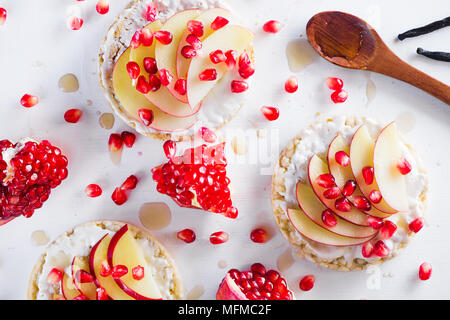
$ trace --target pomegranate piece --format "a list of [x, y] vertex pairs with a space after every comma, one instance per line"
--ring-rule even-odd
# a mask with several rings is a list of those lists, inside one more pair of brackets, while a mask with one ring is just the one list
[[111, 198], [114, 202], [115, 203], [120, 206], [120, 205], [124, 204], [127, 200], [127, 196], [125, 192], [125, 191], [120, 188], [116, 188], [113, 193], [111, 197]]
[[187, 84], [185, 79], [179, 79], [175, 82], [174, 89], [175, 91], [182, 96], [186, 95], [187, 91]]
[[410, 173], [412, 169], [412, 167], [410, 163], [405, 159], [403, 157], [397, 164], [397, 168], [402, 175], [406, 175]]
[[125, 146], [129, 148], [131, 148], [134, 144], [136, 140], [136, 135], [128, 131], [123, 131], [121, 134], [122, 139]]
[[80, 119], [83, 113], [82, 110], [78, 109], [70, 109], [65, 112], [64, 117], [65, 121], [69, 123], [77, 123]]
[[262, 108], [261, 106], [261, 111], [265, 118], [270, 121], [274, 121], [278, 119], [279, 117], [279, 112], [278, 108], [271, 106], [263, 106]]
[[423, 228], [424, 224], [424, 219], [421, 217], [419, 217], [412, 221], [409, 225], [409, 229], [413, 232], [417, 233], [418, 232]]
[[374, 253], [374, 247], [372, 243], [370, 242], [366, 242], [362, 247], [362, 256], [366, 258], [370, 258]]
[[153, 42], [154, 37], [152, 32], [151, 29], [147, 28], [145, 28], [141, 30], [140, 41], [143, 46], [150, 46], [154, 43]]
[[375, 255], [376, 255], [383, 258], [388, 256], [389, 254], [389, 249], [382, 240], [380, 240], [375, 243], [374, 250]]
[[120, 278], [127, 274], [128, 272], [128, 268], [124, 265], [117, 265], [113, 267], [112, 270], [111, 274], [113, 278]]
[[74, 16], [70, 16], [67, 21], [67, 24], [68, 28], [75, 31], [81, 29], [82, 26], [84, 21], [83, 20], [82, 18]]
[[171, 33], [167, 31], [161, 30], [160, 30], [153, 33], [154, 38], [162, 44], [165, 45], [167, 45], [171, 43], [173, 39], [173, 37]]
[[123, 140], [121, 135], [113, 133], [112, 135], [111, 133], [108, 143], [109, 151], [113, 153], [120, 152], [123, 148]]
[[330, 188], [335, 186], [335, 180], [333, 176], [331, 174], [327, 173], [328, 174], [322, 174], [318, 176], [317, 177], [315, 181], [318, 185], [324, 188]]
[[315, 280], [315, 276], [313, 275], [307, 275], [300, 280], [299, 284], [299, 288], [303, 291], [310, 291], [314, 286]]
[[419, 276], [420, 280], [424, 281], [429, 279], [431, 276], [432, 271], [432, 267], [430, 263], [425, 262], [421, 264], [419, 268]]
[[105, 289], [101, 287], [100, 287], [96, 289], [96, 300], [109, 300], [109, 298], [107, 294]]
[[371, 205], [369, 201], [366, 197], [362, 196], [355, 196], [353, 199], [353, 203], [356, 208], [363, 211], [368, 211], [371, 209]]
[[142, 108], [138, 110], [138, 114], [140, 118], [142, 123], [146, 126], [148, 126], [152, 123], [154, 119], [154, 115], [152, 110]]
[[149, 77], [149, 83], [150, 89], [153, 93], [154, 92], [160, 89], [161, 85], [161, 81], [159, 77], [158, 78], [155, 74], [151, 74]]
[[335, 207], [338, 211], [347, 212], [351, 211], [352, 207], [350, 203], [347, 199], [342, 197], [342, 198], [337, 199], [335, 202]]
[[335, 103], [342, 103], [346, 101], [348, 97], [348, 93], [344, 90], [340, 90], [338, 91], [334, 91], [331, 95], [331, 100]]
[[196, 237], [196, 236], [195, 232], [191, 229], [186, 229], [179, 231], [177, 234], [177, 238], [187, 243], [191, 243], [195, 241]]
[[161, 83], [162, 86], [166, 87], [172, 82], [173, 78], [173, 77], [167, 69], [160, 69], [158, 72]]
[[272, 33], [274, 34], [279, 32], [282, 26], [280, 22], [276, 20], [268, 20], [263, 26], [263, 30], [268, 33]]
[[248, 271], [240, 271], [236, 269], [230, 269], [222, 281], [217, 292], [216, 297], [217, 300], [293, 300], [293, 294], [287, 286], [286, 280], [275, 270], [268, 270], [260, 263], [254, 263]]
[[142, 75], [138, 77], [138, 78], [136, 86], [136, 90], [143, 94], [147, 94], [152, 88], [148, 81], [146, 80], [145, 76]]
[[377, 190], [374, 190], [370, 192], [369, 197], [369, 198], [371, 202], [376, 204], [382, 201], [382, 197], [381, 193]]
[[122, 184], [120, 188], [122, 190], [132, 190], [136, 188], [138, 182], [138, 178], [134, 175], [130, 175]]
[[226, 59], [225, 62], [229, 70], [233, 69], [236, 65], [237, 61], [237, 52], [233, 50], [228, 50], [230, 51], [226, 51], [225, 54]]
[[229, 234], [225, 232], [221, 231], [217, 232], [216, 232], [210, 235], [210, 243], [214, 245], [219, 244], [221, 244], [227, 242], [229, 238]]
[[324, 224], [329, 227], [333, 227], [336, 226], [337, 222], [337, 219], [333, 212], [329, 209], [327, 209], [322, 212], [322, 216], [321, 217]]
[[342, 90], [343, 86], [343, 82], [341, 79], [333, 77], [328, 77], [325, 82], [328, 88], [334, 91], [338, 91]]
[[373, 183], [374, 179], [374, 174], [373, 167], [367, 166], [362, 169], [362, 175], [364, 180], [367, 185], [371, 185]]
[[132, 269], [132, 277], [136, 280], [142, 280], [144, 278], [145, 272], [144, 267], [143, 267], [139, 265]]
[[339, 188], [337, 187], [333, 187], [329, 189], [328, 189], [323, 192], [323, 196], [327, 199], [335, 199], [341, 195], [341, 192]]
[[231, 91], [234, 93], [241, 93], [247, 91], [249, 87], [247, 83], [248, 82], [246, 82], [242, 80], [233, 80], [231, 83]]
[[194, 20], [190, 20], [187, 24], [187, 30], [199, 38], [203, 36], [204, 32], [204, 30], [203, 23], [199, 21]]
[[377, 230], [381, 228], [382, 227], [384, 223], [383, 220], [372, 216], [369, 216], [367, 219], [367, 225]]
[[206, 127], [201, 127], [199, 130], [199, 134], [202, 138], [202, 140], [208, 143], [212, 143], [216, 142], [217, 138], [216, 134], [213, 131]]
[[153, 2], [149, 2], [151, 3], [147, 4], [144, 10], [142, 15], [147, 21], [151, 22], [155, 21], [158, 13], [157, 5]]
[[28, 94], [24, 94], [26, 95], [23, 95], [20, 101], [20, 103], [23, 107], [30, 108], [36, 105], [39, 101], [38, 97], [33, 95]]
[[335, 159], [337, 163], [341, 166], [346, 167], [350, 164], [350, 158], [346, 152], [342, 151], [339, 151], [335, 153]]
[[380, 238], [384, 239], [386, 240], [391, 238], [397, 229], [397, 225], [394, 223], [388, 220], [386, 220], [381, 228], [380, 227], [379, 234]]
[[197, 51], [190, 45], [186, 45], [181, 49], [181, 53], [184, 58], [189, 59], [195, 57], [197, 55]]
[[226, 57], [222, 50], [215, 50], [209, 54], [210, 59], [212, 63], [216, 64], [227, 61], [226, 60]]
[[220, 29], [228, 24], [229, 22], [230, 21], [225, 18], [220, 16], [217, 16], [213, 22], [211, 24], [211, 28], [212, 30], [216, 30]]
[[3, 8], [0, 8], [0, 25], [3, 25], [5, 23], [7, 16], [7, 10]]
[[173, 159], [176, 153], [176, 143], [172, 140], [168, 140], [164, 143], [163, 148], [164, 152], [168, 160], [169, 159]]
[[63, 277], [63, 271], [57, 268], [53, 268], [49, 273], [47, 276], [47, 282], [52, 285], [56, 285], [56, 284], [60, 283]]
[[99, 14], [103, 15], [109, 12], [109, 4], [108, 0], [99, 0], [96, 5], [96, 10]]
[[216, 69], [212, 68], [207, 68], [209, 69], [206, 69], [199, 74], [199, 79], [202, 81], [213, 81], [217, 79], [217, 73]]
[[194, 34], [189, 34], [186, 38], [186, 42], [192, 46], [195, 50], [200, 50], [202, 47], [202, 43], [200, 39]]
[[253, 230], [252, 230], [250, 234], [250, 238], [253, 242], [260, 243], [264, 243], [268, 241], [269, 236], [266, 230], [262, 228], [257, 228]]
[[285, 91], [288, 93], [295, 93], [298, 89], [298, 82], [297, 77], [293, 76], [286, 80], [285, 85]]
[[154, 74], [158, 71], [157, 64], [156, 60], [154, 58], [150, 57], [145, 57], [143, 61], [144, 69], [150, 74]]
[[126, 67], [127, 71], [130, 76], [131, 79], [137, 79], [140, 74], [140, 69], [139, 65], [135, 62], [133, 61], [131, 61], [127, 63]]
[[343, 195], [347, 197], [351, 196], [354, 192], [356, 188], [356, 182], [354, 180], [350, 180], [346, 182], [342, 190]]
[[93, 198], [98, 197], [102, 194], [102, 190], [100, 186], [96, 184], [90, 184], [85, 188], [85, 192], [86, 196]]

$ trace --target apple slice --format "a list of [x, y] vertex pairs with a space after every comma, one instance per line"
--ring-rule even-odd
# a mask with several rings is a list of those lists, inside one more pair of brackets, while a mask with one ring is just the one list
[[[253, 40], [254, 36], [250, 31], [240, 26], [228, 25], [218, 30], [203, 41], [202, 54], [191, 59], [187, 77], [187, 98], [190, 105], [198, 105], [209, 92], [223, 76], [228, 70], [225, 63], [213, 64], [210, 59], [209, 53], [219, 49], [225, 52], [229, 50], [233, 50], [240, 55], [245, 49], [249, 48]], [[211, 69], [211, 68], [215, 69], [217, 73], [216, 80], [210, 81], [201, 81], [199, 78], [200, 73], [207, 69]]]
[[155, 58], [159, 69], [167, 69], [173, 77], [172, 82], [166, 87], [175, 98], [184, 103], [187, 103], [186, 95], [180, 95], [174, 88], [175, 83], [178, 78], [177, 73], [177, 54], [178, 46], [182, 37], [186, 30], [187, 23], [199, 16], [201, 10], [195, 9], [190, 9], [179, 12], [175, 14], [165, 22], [161, 29], [170, 32], [172, 35], [172, 42], [168, 46], [156, 41], [155, 50]]
[[326, 163], [315, 154], [310, 160], [308, 167], [308, 176], [309, 180], [314, 192], [319, 199], [324, 205], [335, 213], [335, 214], [343, 219], [355, 224], [362, 226], [367, 226], [367, 220], [368, 216], [364, 213], [352, 206], [351, 210], [347, 212], [338, 210], [335, 205], [336, 199], [345, 197], [341, 194], [334, 199], [327, 199], [324, 195], [324, 193], [327, 189], [320, 186], [316, 181], [317, 177], [323, 174], [329, 173], [328, 167]]
[[126, 68], [127, 63], [130, 61], [130, 53], [132, 48], [131, 47], [125, 50], [117, 61], [113, 71], [113, 85], [115, 94], [118, 99], [125, 110], [138, 121], [141, 122], [140, 118], [137, 111], [142, 108], [151, 110], [153, 112], [154, 118], [153, 122], [148, 126], [151, 128], [160, 131], [172, 132], [186, 130], [190, 128], [195, 124], [197, 120], [195, 114], [194, 116], [181, 118], [172, 116], [162, 111], [151, 103], [148, 99], [133, 86]]
[[[124, 277], [114, 279], [118, 286], [127, 294], [137, 300], [160, 300], [162, 297], [151, 272], [151, 269], [148, 265], [141, 247], [132, 235], [128, 230], [128, 225], [124, 225], [112, 238], [108, 248], [107, 256], [109, 264], [112, 266], [122, 265], [128, 267], [128, 273], [123, 276]], [[138, 280], [134, 279], [132, 273], [132, 269], [138, 266], [142, 266], [145, 270], [143, 279]]]
[[[366, 125], [362, 125], [355, 133], [350, 144], [350, 159], [352, 172], [361, 191], [368, 200], [369, 196], [372, 191], [380, 191], [375, 177], [373, 182], [370, 186], [366, 184], [362, 174], [363, 167], [373, 167], [374, 163], [373, 162], [374, 140], [371, 136]], [[372, 203], [373, 206], [384, 213], [393, 214], [399, 211], [389, 206], [387, 202], [383, 199], [378, 203]]]
[[400, 145], [400, 140], [395, 122], [393, 122], [382, 129], [376, 140], [374, 148], [374, 160], [373, 158], [375, 180], [377, 181], [379, 189], [383, 198], [388, 205], [396, 210], [404, 212], [409, 209], [405, 176], [401, 174], [397, 167], [397, 163], [402, 159], [402, 151]]
[[63, 295], [66, 300], [72, 300], [81, 294], [81, 293], [76, 287], [73, 280], [70, 276], [65, 273], [62, 280], [61, 289]]
[[365, 238], [373, 236], [378, 232], [371, 227], [365, 226], [357, 225], [340, 218], [339, 216], [336, 216], [337, 224], [332, 227], [326, 225], [322, 220], [322, 212], [327, 209], [318, 199], [310, 186], [302, 182], [298, 182], [296, 188], [296, 193], [298, 204], [306, 215], [315, 223], [321, 227], [340, 235], [352, 238]]
[[366, 242], [372, 239], [374, 237], [360, 238], [352, 238], [336, 234], [325, 229], [318, 225], [308, 218], [308, 216], [300, 209], [296, 209], [288, 208], [287, 210], [288, 216], [295, 229], [303, 236], [306, 238], [321, 244], [340, 247], [345, 246], [349, 246], [358, 245]]
[[[327, 155], [328, 165], [330, 172], [333, 176], [336, 184], [342, 191], [346, 183], [351, 180], [356, 181], [351, 167], [351, 163], [347, 166], [343, 166], [337, 163], [335, 157], [336, 153], [340, 151], [344, 151], [348, 155], [350, 154], [350, 150], [349, 146], [343, 137], [339, 133], [332, 141], [329, 147]], [[381, 218], [385, 218], [390, 216], [390, 214], [385, 213], [379, 210], [372, 205], [370, 211], [364, 211], [365, 213], [375, 217]], [[350, 195], [345, 197], [354, 205], [355, 197], [363, 195], [358, 186], [355, 186], [354, 192]]]
[[72, 278], [75, 285], [79, 292], [80, 292], [90, 300], [96, 300], [96, 291], [97, 287], [94, 282], [81, 282], [78, 273], [83, 271], [89, 273], [90, 273], [89, 263], [88, 260], [81, 257], [76, 256], [73, 260], [72, 265]]
[[[204, 27], [204, 33], [200, 40], [202, 41], [216, 31], [211, 28], [211, 23], [219, 16], [231, 20], [231, 14], [228, 10], [221, 8], [211, 8], [198, 16], [195, 20], [201, 22]], [[177, 50], [176, 57], [176, 64], [177, 74], [178, 78], [186, 79], [189, 67], [191, 60], [184, 57], [181, 53], [182, 48], [188, 44], [186, 41], [187, 36], [191, 33], [186, 29], [180, 39]]]
[[107, 253], [109, 245], [111, 241], [111, 235], [106, 235], [93, 247], [90, 254], [89, 263], [91, 274], [95, 274], [96, 279], [95, 282], [97, 286], [105, 289], [109, 297], [114, 300], [133, 300], [133, 298], [127, 294], [119, 287], [111, 276], [104, 277], [100, 275], [101, 268], [101, 264], [107, 260]]

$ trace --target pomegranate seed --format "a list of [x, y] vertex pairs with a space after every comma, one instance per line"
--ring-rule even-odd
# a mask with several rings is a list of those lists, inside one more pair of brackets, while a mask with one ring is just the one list
[[112, 270], [111, 274], [113, 278], [120, 278], [127, 274], [128, 272], [128, 268], [124, 265], [117, 265], [113, 267]]
[[145, 268], [139, 265], [132, 269], [132, 276], [135, 280], [139, 280], [138, 281], [143, 279], [145, 274], [144, 269]]
[[70, 109], [65, 112], [64, 117], [65, 121], [69, 123], [77, 123], [80, 119], [82, 115], [82, 110], [78, 109]]
[[366, 258], [370, 258], [373, 255], [374, 251], [374, 247], [372, 243], [370, 242], [366, 242], [362, 247], [362, 256]]
[[382, 227], [384, 223], [383, 220], [372, 216], [369, 216], [367, 219], [367, 225], [372, 228], [377, 230], [381, 228]]
[[88, 283], [93, 282], [94, 278], [92, 275], [84, 270], [78, 270], [75, 275], [75, 279], [80, 283]]
[[187, 24], [187, 30], [199, 38], [203, 36], [204, 32], [203, 23], [199, 21], [194, 20], [190, 20]]
[[258, 274], [262, 276], [264, 276], [266, 273], [266, 268], [260, 263], [255, 263], [251, 265], [250, 269], [254, 274]]
[[218, 232], [211, 234], [210, 239], [211, 244], [217, 245], [215, 244], [220, 244], [224, 243], [228, 241], [229, 237], [228, 233], [221, 231], [219, 232]]
[[337, 223], [337, 219], [334, 214], [330, 209], [327, 209], [322, 212], [322, 216], [321, 217], [324, 224], [329, 227], [332, 227], [336, 226]]
[[391, 238], [397, 229], [397, 225], [394, 223], [388, 220], [386, 220], [381, 228], [379, 232], [379, 234], [381, 238], [386, 240]]
[[101, 287], [96, 289], [96, 300], [109, 300], [109, 298], [107, 294], [105, 289]]
[[47, 277], [47, 281], [48, 283], [53, 285], [54, 284], [60, 283], [63, 277], [63, 271], [57, 268], [52, 268]]
[[354, 180], [350, 180], [346, 182], [342, 190], [343, 195], [347, 197], [351, 196], [354, 192], [356, 188], [356, 182]]
[[153, 2], [152, 2], [148, 4], [147, 5], [143, 13], [143, 17], [148, 21], [151, 22], [155, 21], [158, 13], [158, 9], [156, 4]]
[[129, 74], [131, 79], [137, 79], [140, 74], [140, 69], [139, 65], [135, 62], [133, 61], [131, 61], [127, 63], [126, 67], [127, 71]]
[[212, 63], [217, 64], [226, 61], [226, 57], [222, 50], [215, 50], [209, 54], [210, 59]]
[[285, 85], [285, 91], [289, 93], [295, 93], [298, 89], [298, 82], [297, 77], [293, 76], [286, 80]]
[[331, 95], [331, 100], [335, 103], [342, 103], [346, 101], [348, 97], [348, 93], [344, 90], [339, 90], [341, 91], [334, 91]]
[[424, 219], [421, 217], [419, 217], [412, 221], [409, 225], [409, 229], [412, 231], [416, 233], [420, 231], [424, 225]]
[[125, 146], [129, 148], [131, 148], [134, 144], [136, 140], [136, 135], [132, 133], [127, 131], [123, 131], [121, 134], [122, 139]]
[[151, 74], [149, 77], [149, 83], [150, 89], [153, 93], [154, 92], [158, 90], [159, 90], [162, 84], [160, 78], [158, 78], [155, 74]]
[[242, 78], [247, 79], [252, 76], [255, 72], [255, 70], [252, 65], [248, 65], [250, 66], [240, 67], [239, 68], [239, 73]]
[[226, 60], [225, 61], [227, 65], [228, 69], [232, 69], [236, 66], [237, 60], [237, 55], [236, 51], [232, 50], [230, 50], [226, 52], [225, 53]]
[[182, 48], [181, 53], [184, 58], [189, 59], [196, 56], [197, 55], [197, 51], [190, 45], [187, 45]]
[[343, 87], [343, 82], [341, 79], [332, 77], [328, 77], [326, 80], [326, 84], [328, 88], [334, 91], [340, 91]]
[[143, 61], [144, 69], [150, 74], [156, 74], [157, 70], [158, 72], [157, 64], [155, 59], [151, 57], [145, 57]]
[[21, 98], [20, 102], [23, 107], [30, 108], [38, 104], [39, 100], [37, 96], [29, 95], [30, 94], [26, 94]]
[[171, 140], [168, 140], [164, 143], [163, 148], [164, 152], [167, 158], [172, 160], [176, 153], [176, 145], [175, 141]]
[[173, 77], [167, 69], [160, 69], [158, 73], [161, 81], [161, 85], [166, 87], [167, 86], [172, 82], [173, 78]]
[[103, 15], [109, 12], [109, 2], [106, 0], [99, 0], [96, 5], [96, 10], [99, 14]]
[[187, 91], [186, 79], [179, 79], [175, 82], [174, 89], [175, 91], [182, 96], [186, 95]]
[[153, 111], [148, 109], [146, 109], [142, 108], [144, 109], [139, 109], [138, 112], [140, 118], [142, 122], [145, 126], [148, 126], [153, 122], [154, 118]]
[[212, 143], [216, 142], [217, 138], [216, 134], [213, 131], [206, 127], [202, 127], [199, 129], [199, 133], [203, 140], [204, 141], [208, 143]]
[[225, 216], [233, 219], [237, 218], [238, 214], [238, 209], [234, 207], [230, 207], [229, 209], [228, 207], [225, 213]]
[[199, 79], [202, 81], [213, 81], [217, 79], [217, 73], [216, 69], [212, 68], [210, 68], [205, 70], [199, 74]]
[[142, 74], [141, 76], [139, 76], [137, 81], [136, 88], [139, 92], [143, 94], [147, 94], [151, 89], [151, 87], [147, 80], [146, 79]]
[[363, 211], [368, 211], [371, 209], [371, 205], [367, 198], [366, 198], [363, 196], [355, 196], [353, 199], [353, 203], [356, 208]]
[[314, 286], [315, 280], [315, 276], [313, 275], [308, 275], [304, 277], [300, 280], [299, 287], [302, 291], [307, 291], [311, 290]]
[[173, 37], [171, 33], [167, 31], [161, 30], [160, 30], [153, 33], [154, 38], [160, 42], [161, 44], [166, 45], [170, 44], [172, 41]]
[[136, 176], [134, 175], [130, 175], [123, 183], [120, 188], [120, 189], [125, 190], [131, 190], [135, 189], [138, 182], [138, 180]]
[[315, 180], [316, 183], [320, 186], [324, 188], [330, 188], [335, 186], [335, 180], [333, 176], [331, 174], [327, 173], [328, 174], [322, 174], [318, 176], [317, 177]]
[[335, 206], [336, 210], [343, 212], [348, 212], [352, 210], [352, 207], [348, 200], [345, 198], [340, 198], [335, 201]]
[[370, 191], [369, 198], [371, 202], [376, 204], [381, 202], [382, 198], [382, 197], [381, 193], [377, 190]]
[[253, 230], [252, 230], [250, 235], [250, 239], [254, 242], [259, 243], [264, 243], [268, 241], [268, 239], [269, 235], [267, 233], [265, 229], [261, 228], [257, 228]]
[[123, 143], [122, 136], [119, 134], [111, 134], [108, 143], [110, 153], [111, 152], [116, 152], [121, 151], [123, 147]]
[[7, 16], [7, 10], [3, 8], [0, 8], [0, 25], [3, 25], [5, 23]]
[[279, 32], [281, 28], [281, 23], [278, 21], [274, 20], [270, 20], [263, 25], [263, 30], [268, 33], [274, 33], [274, 34]]
[[142, 35], [142, 30], [140, 29], [138, 29], [133, 35], [130, 42], [130, 47], [134, 48], [132, 49], [136, 49], [141, 45], [142, 39], [141, 41]]
[[102, 190], [100, 186], [96, 184], [89, 184], [85, 189], [85, 194], [89, 197], [94, 198], [99, 196], [102, 194]]
[[389, 249], [388, 248], [382, 240], [380, 240], [375, 243], [374, 252], [378, 257], [387, 257], [389, 253]]
[[270, 121], [274, 121], [278, 119], [279, 117], [279, 112], [278, 108], [270, 106], [263, 106], [262, 108], [261, 106], [261, 111], [265, 118]]
[[226, 18], [219, 16], [217, 16], [213, 22], [211, 24], [211, 28], [212, 30], [216, 30], [220, 29], [229, 23], [229, 19], [228, 21]]
[[152, 45], [154, 37], [152, 32], [151, 29], [147, 28], [143, 28], [145, 29], [142, 29], [140, 38], [141, 42], [142, 45], [147, 47]]
[[196, 237], [196, 235], [194, 231], [190, 229], [186, 229], [179, 231], [177, 234], [177, 238], [187, 243], [191, 243], [195, 241]]
[[335, 159], [338, 164], [344, 167], [347, 167], [350, 163], [350, 158], [347, 154], [346, 152], [342, 151], [337, 151], [335, 155]]
[[100, 273], [101, 276], [104, 277], [110, 276], [112, 272], [112, 269], [109, 264], [105, 259], [101, 264]]
[[120, 188], [116, 188], [113, 193], [111, 197], [111, 198], [114, 202], [115, 203], [120, 206], [120, 205], [124, 204], [127, 200], [127, 197], [125, 192]]
[[337, 187], [333, 187], [329, 189], [328, 189], [323, 192], [323, 196], [327, 199], [335, 199], [341, 195], [341, 192], [339, 188]]
[[412, 169], [412, 167], [410, 163], [405, 159], [403, 158], [397, 163], [397, 167], [399, 171], [402, 175], [406, 175], [410, 173]]
[[374, 176], [373, 167], [367, 166], [362, 169], [362, 175], [366, 184], [369, 185], [371, 185], [372, 184], [374, 180]]
[[83, 19], [79, 17], [72, 16], [70, 17], [69, 17], [67, 22], [69, 29], [74, 30], [74, 31], [78, 30], [82, 27], [83, 23]]
[[247, 82], [246, 82], [242, 80], [233, 80], [231, 83], [231, 91], [234, 93], [241, 93], [247, 91], [249, 86], [248, 86]]
[[85, 295], [81, 294], [79, 295], [73, 299], [71, 300], [89, 300]]
[[429, 279], [431, 276], [432, 271], [432, 267], [430, 263], [425, 262], [421, 264], [419, 268], [419, 278], [424, 281]]
[[186, 42], [192, 46], [195, 50], [199, 50], [202, 48], [202, 44], [201, 40], [197, 36], [193, 34], [189, 34], [186, 38]]

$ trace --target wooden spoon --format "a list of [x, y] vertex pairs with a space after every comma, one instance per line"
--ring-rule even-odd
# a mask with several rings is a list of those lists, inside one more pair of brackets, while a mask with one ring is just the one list
[[334, 11], [330, 11], [317, 14], [310, 19], [307, 25], [306, 29], [308, 40], [314, 48], [323, 58], [337, 65], [348, 68], [355, 69], [367, 70], [379, 73], [404, 81], [421, 89], [450, 105], [450, 87], [443, 83], [431, 77], [408, 64], [395, 55], [382, 40], [378, 34], [371, 26], [361, 19], [350, 14]]

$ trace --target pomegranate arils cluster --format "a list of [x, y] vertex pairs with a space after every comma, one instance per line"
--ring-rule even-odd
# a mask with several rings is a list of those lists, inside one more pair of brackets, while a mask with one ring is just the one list
[[331, 95], [331, 100], [335, 103], [342, 103], [346, 101], [348, 96], [348, 93], [344, 90], [343, 89], [343, 81], [338, 78], [330, 77], [326, 79], [326, 83], [327, 87], [331, 90], [333, 90], [333, 92]]

